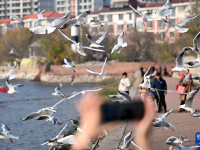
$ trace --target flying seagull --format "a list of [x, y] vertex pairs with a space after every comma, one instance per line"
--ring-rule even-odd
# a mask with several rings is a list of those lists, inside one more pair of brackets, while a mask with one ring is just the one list
[[122, 103], [127, 101], [125, 97], [121, 95], [108, 95], [108, 97], [113, 99], [112, 102], [118, 102]]
[[195, 95], [196, 95], [200, 88], [200, 86], [199, 86], [195, 88], [191, 91], [191, 92], [187, 94], [185, 104], [179, 106], [179, 108], [185, 109], [186, 111], [190, 111], [191, 113], [195, 113], [196, 111], [196, 109], [194, 108], [192, 108], [193, 99]]
[[194, 80], [198, 80], [200, 83], [200, 76], [195, 76], [191, 78]]
[[16, 15], [14, 15], [10, 16], [10, 18], [11, 20], [16, 19], [20, 21], [23, 21], [20, 17]]
[[9, 53], [9, 55], [14, 54], [14, 49], [11, 49]]
[[76, 120], [72, 119], [71, 118], [71, 123], [72, 123], [75, 128], [76, 126], [77, 131], [81, 132], [85, 132], [85, 131], [81, 129], [78, 125]]
[[57, 30], [66, 38], [72, 42], [77, 46], [77, 53], [78, 51], [80, 57], [80, 55], [85, 56], [86, 56], [85, 51], [84, 53], [83, 49], [88, 49], [101, 52], [106, 52], [104, 50], [91, 48], [92, 47], [82, 46], [78, 41], [78, 43], [75, 41], [66, 36], [60, 29]]
[[125, 92], [120, 90], [117, 91], [122, 95], [122, 96], [126, 98], [126, 101], [127, 99], [130, 103], [132, 101], [130, 96], [128, 96], [130, 95]]
[[57, 123], [60, 125], [62, 123], [59, 119], [59, 118], [52, 116], [47, 115], [43, 115], [35, 119], [38, 120], [42, 120], [46, 119], [46, 123], [49, 122], [51, 122], [55, 125]]
[[158, 19], [145, 16], [148, 14], [142, 15], [144, 14], [142, 14], [131, 6], [130, 4], [129, 6], [132, 10], [133, 8], [133, 12], [134, 11], [142, 17], [143, 22], [143, 26], [145, 26], [144, 22], [148, 22], [150, 20], [162, 20], [160, 18], [156, 18]]
[[118, 42], [113, 48], [111, 52], [112, 55], [115, 51], [117, 51], [121, 46], [121, 49], [117, 52], [120, 53], [123, 48], [127, 46], [127, 42], [122, 43], [124, 42], [123, 41], [124, 32], [122, 32], [118, 38]]
[[103, 72], [103, 71], [107, 58], [106, 58], [102, 67], [101, 72], [96, 72], [92, 70], [88, 69], [85, 70], [89, 72], [91, 72], [89, 73], [100, 75], [102, 78], [105, 74], [106, 76], [107, 71], [105, 72]]
[[64, 21], [67, 19], [68, 15], [68, 14], [64, 15], [63, 17], [55, 19], [54, 21], [50, 23], [50, 26], [55, 27], [59, 25]]
[[172, 13], [171, 5], [172, 1], [171, 0], [167, 0], [165, 4], [160, 8], [158, 10], [154, 11], [155, 15], [157, 13], [163, 12], [163, 13], [166, 17], [167, 20], [167, 16], [171, 15]]
[[154, 74], [151, 74], [149, 75], [151, 68], [151, 66], [150, 66], [144, 75], [143, 80], [144, 78], [144, 82], [140, 84], [139, 83], [139, 87], [146, 88], [147, 89], [151, 89], [151, 85], [152, 86], [150, 81], [154, 76]]
[[92, 44], [88, 47], [94, 47], [98, 48], [101, 47], [105, 47], [100, 45], [99, 45], [104, 39], [106, 36], [108, 32], [107, 30], [96, 42], [93, 38], [94, 37], [92, 37], [88, 34], [86, 34], [86, 36], [87, 40]]
[[166, 121], [167, 116], [173, 111], [173, 109], [168, 112], [164, 114], [162, 114], [158, 117], [160, 118], [155, 118], [155, 120], [156, 121], [152, 122], [152, 125], [159, 128], [160, 127], [165, 128], [166, 129], [171, 128], [171, 129], [173, 132], [175, 127], [176, 129], [176, 127]]
[[170, 141], [178, 144], [182, 144], [184, 142], [189, 140], [185, 137], [181, 135], [180, 138], [179, 138], [172, 136], [167, 139], [167, 141]]
[[68, 20], [60, 27], [58, 28], [61, 29], [65, 29], [71, 26], [81, 25], [80, 24], [82, 23], [75, 18], [73, 18]]
[[164, 19], [162, 19], [163, 21], [172, 25], [175, 27], [175, 30], [176, 28], [179, 33], [184, 33], [188, 31], [190, 29], [188, 28], [183, 28], [183, 26], [194, 19], [200, 15], [196, 16], [191, 18], [189, 18], [185, 20], [181, 23], [179, 24], [175, 24]]
[[65, 58], [64, 61], [65, 64], [61, 67], [64, 68], [72, 68], [75, 74], [76, 71], [77, 73], [77, 71], [74, 65], [72, 65], [72, 64], [69, 60]]
[[37, 25], [39, 21], [46, 19], [48, 19], [43, 17], [43, 13], [46, 11], [44, 10], [41, 12], [37, 15], [39, 17], [35, 20], [34, 21], [34, 27], [36, 27], [36, 25]]
[[3, 132], [0, 132], [0, 139], [10, 139], [11, 143], [13, 143], [12, 139], [19, 139], [19, 137], [12, 135], [11, 132], [10, 128], [4, 123], [3, 122], [1, 129], [2, 127]]
[[56, 87], [55, 90], [54, 94], [53, 92], [52, 95], [61, 97], [62, 98], [65, 96], [61, 91], [59, 87]]
[[85, 24], [86, 20], [87, 22], [87, 16], [91, 13], [90, 9], [89, 11], [86, 11], [80, 14], [80, 15], [75, 17], [77, 20], [81, 22], [81, 24]]
[[12, 80], [17, 76], [14, 74], [12, 74], [16, 68], [17, 64], [17, 62], [8, 72], [8, 73], [4, 75], [4, 73], [0, 78], [1, 79], [5, 79]]
[[200, 147], [200, 146], [187, 146], [179, 145], [171, 141], [166, 141], [165, 143], [172, 146], [178, 150], [198, 150]]
[[10, 83], [8, 79], [4, 79], [6, 80], [6, 85], [8, 86], [9, 90], [6, 92], [9, 94], [13, 94], [15, 98], [15, 93], [19, 91], [14, 90], [16, 89], [15, 88], [23, 86], [23, 84], [19, 84], [13, 85]]
[[101, 25], [101, 27], [103, 27], [102, 23], [106, 23], [100, 20], [91, 20], [89, 24], [96, 25]]
[[68, 135], [68, 136], [58, 139], [57, 142], [63, 144], [63, 145], [68, 144], [73, 145], [71, 144], [75, 144], [76, 138], [74, 135]]

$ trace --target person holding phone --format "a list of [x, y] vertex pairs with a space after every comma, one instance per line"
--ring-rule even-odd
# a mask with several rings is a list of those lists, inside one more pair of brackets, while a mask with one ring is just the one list
[[129, 88], [131, 85], [131, 83], [128, 77], [127, 78], [127, 74], [125, 71], [122, 75], [122, 79], [120, 81], [119, 88], [117, 89], [125, 92], [128, 94], [129, 94]]

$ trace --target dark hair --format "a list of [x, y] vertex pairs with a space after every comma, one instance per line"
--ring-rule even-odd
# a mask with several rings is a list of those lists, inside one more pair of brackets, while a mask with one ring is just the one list
[[124, 76], [124, 74], [127, 78], [127, 73], [125, 72], [121, 75]]
[[157, 71], [156, 76], [161, 76], [160, 72], [158, 72]]
[[188, 73], [190, 72], [189, 69], [187, 69]]

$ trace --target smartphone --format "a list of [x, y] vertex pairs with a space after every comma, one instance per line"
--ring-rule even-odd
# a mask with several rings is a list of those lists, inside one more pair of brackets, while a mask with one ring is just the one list
[[142, 101], [133, 101], [135, 102], [127, 103], [107, 103], [103, 104], [101, 108], [102, 116], [102, 122], [105, 123], [118, 120], [123, 120], [121, 121], [128, 120], [138, 120], [142, 118], [143, 118], [144, 114], [144, 105]]

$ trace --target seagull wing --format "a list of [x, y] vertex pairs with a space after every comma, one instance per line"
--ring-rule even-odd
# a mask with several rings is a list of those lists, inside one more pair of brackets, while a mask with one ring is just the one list
[[52, 108], [55, 109], [55, 107], [67, 99], [65, 98], [61, 100], [55, 104]]
[[99, 44], [103, 41], [106, 36], [108, 32], [107, 30], [96, 42], [98, 44]]
[[81, 92], [93, 92], [102, 90], [102, 88], [98, 88], [100, 89], [87, 90]]
[[8, 81], [10, 80], [4, 79], [6, 80], [6, 84], [10, 90], [11, 89], [14, 88], [10, 82]]
[[179, 149], [177, 150], [182, 150], [183, 146], [181, 145], [179, 145], [171, 141], [165, 141], [166, 144], [173, 146], [173, 147]]
[[56, 19], [52, 22], [49, 24], [53, 27], [60, 25], [68, 16], [68, 14], [66, 14], [66, 15], [60, 18]]
[[6, 133], [11, 132], [10, 128], [4, 123], [3, 123], [1, 128], [3, 129], [3, 132], [8, 132]]
[[72, 42], [77, 45], [76, 41], [75, 41], [71, 39], [67, 36], [59, 29], [57, 30], [66, 38]]
[[194, 19], [200, 15], [196, 16], [191, 18], [189, 18], [185, 20], [181, 23], [178, 25], [182, 27], [183, 26]]
[[38, 112], [34, 112], [32, 113], [26, 117], [22, 119], [24, 121], [36, 118], [40, 116], [41, 114]]
[[130, 5], [128, 6], [141, 16], [143, 16], [141, 13], [136, 10]]
[[14, 88], [18, 87], [22, 87], [24, 85], [22, 84], [17, 84], [13, 86]]
[[66, 21], [67, 22], [63, 24], [60, 28], [60, 29], [64, 29], [69, 27], [72, 26], [80, 24], [79, 23], [79, 21], [75, 18], [71, 19], [70, 19]]
[[183, 61], [183, 56], [186, 50], [185, 50], [183, 51], [182, 51], [178, 57], [176, 59], [176, 66], [179, 67], [183, 67], [184, 66]]
[[150, 73], [151, 65], [145, 73], [144, 76], [145, 77]]
[[82, 46], [80, 47], [88, 49], [101, 52], [105, 52], [105, 50], [97, 49], [85, 46]]
[[198, 88], [193, 90], [189, 93], [187, 95], [186, 99], [185, 104], [187, 107], [191, 107], [192, 105], [193, 99], [196, 94], [199, 90], [200, 87], [198, 87]]
[[38, 120], [42, 120], [47, 119], [51, 116], [46, 115], [42, 115], [37, 118], [35, 119]]
[[103, 73], [103, 70], [107, 60], [107, 56], [102, 67], [101, 73]]
[[86, 36], [87, 40], [91, 43], [95, 43], [95, 41], [92, 37], [92, 36], [89, 35], [91, 34], [86, 34]]
[[194, 47], [198, 48], [198, 42], [200, 35], [200, 31], [195, 37], [193, 40], [193, 43]]
[[56, 93], [61, 93], [60, 88], [58, 87], [56, 87], [55, 90]]
[[37, 15], [38, 17], [38, 19], [43, 19], [43, 13], [46, 11], [44, 10]]
[[13, 66], [14, 67], [10, 69], [6, 75], [9, 76], [13, 73], [17, 65], [17, 63]]
[[167, 141], [170, 141], [175, 142], [173, 141], [178, 140], [178, 138], [174, 136], [172, 136], [168, 138]]
[[72, 66], [73, 66], [70, 61], [66, 58], [64, 59], [64, 63], [69, 65]]
[[171, 110], [164, 114], [160, 115], [160, 117], [159, 117], [161, 120], [166, 122], [166, 119], [169, 114], [174, 110], [172, 108]]
[[120, 90], [118, 90], [119, 93], [127, 99], [127, 100], [132, 101], [130, 96], [125, 92]]
[[192, 77], [192, 79], [196, 80], [200, 80], [200, 76], [196, 76]]
[[20, 138], [11, 134], [8, 135], [8, 136], [13, 139], [18, 139]]
[[93, 146], [91, 150], [96, 150], [98, 146], [99, 142], [99, 139], [98, 139]]
[[131, 141], [131, 142], [134, 146], [140, 148], [138, 149], [142, 150], [135, 142]]
[[128, 134], [124, 137], [123, 142], [123, 146], [125, 146], [130, 139], [132, 134], [132, 132], [128, 132]]
[[98, 72], [96, 72], [92, 70], [88, 69], [85, 70], [93, 74], [101, 74]]
[[75, 144], [76, 137], [74, 135], [70, 135], [68, 136], [67, 136], [63, 138], [57, 140], [57, 142], [65, 144]]
[[124, 32], [122, 32], [118, 38], [118, 44], [123, 44], [123, 40]]
[[59, 136], [57, 137], [61, 136], [68, 124], [68, 121], [66, 124], [57, 136]]
[[146, 17], [149, 21], [149, 19], [152, 20], [163, 20], [160, 18], [158, 18]]

